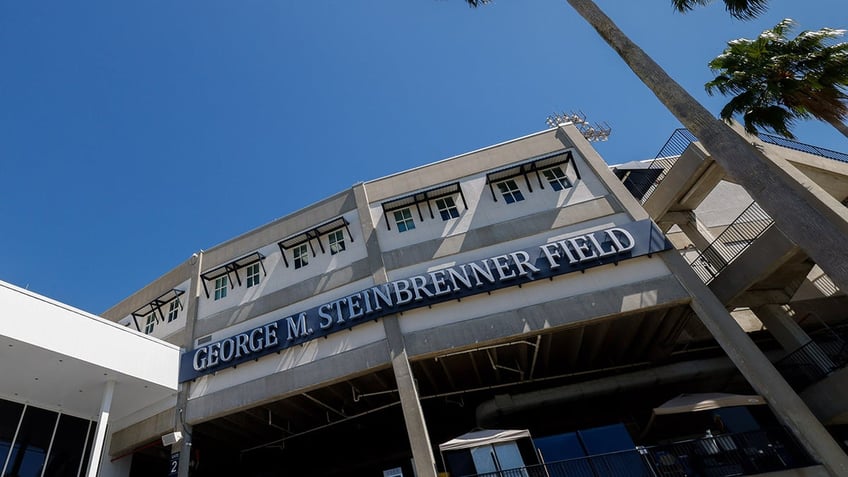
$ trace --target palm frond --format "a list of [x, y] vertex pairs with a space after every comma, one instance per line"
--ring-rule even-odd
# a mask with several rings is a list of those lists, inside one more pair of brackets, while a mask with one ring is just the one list
[[[751, 19], [756, 17], [767, 9], [768, 5], [768, 0], [722, 0], [727, 11], [735, 18], [745, 20]], [[696, 6], [706, 6], [714, 0], [672, 0], [672, 4], [675, 9], [682, 13], [693, 10]]]

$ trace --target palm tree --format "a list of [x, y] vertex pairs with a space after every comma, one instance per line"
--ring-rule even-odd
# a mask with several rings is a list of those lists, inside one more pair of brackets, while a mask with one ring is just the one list
[[[676, 82], [636, 44], [626, 36], [592, 0], [567, 0], [568, 4], [586, 20], [679, 121], [694, 134], [728, 176], [744, 187], [771, 216], [784, 234], [803, 249], [830, 277], [841, 290], [848, 290], [848, 255], [845, 251], [845, 239], [848, 235], [848, 210], [817, 185], [805, 179], [789, 164], [782, 165], [767, 158], [744, 138], [714, 116]], [[769, 390], [776, 389], [791, 402], [792, 411], [782, 412], [782, 418], [792, 423], [802, 443], [815, 457], [820, 450], [828, 455], [822, 462], [833, 476], [848, 476], [848, 458], [800, 400], [782, 378], [761, 355], [746, 355], [743, 349], [727, 349], [728, 353], [749, 381], [760, 392], [781, 400]], [[720, 335], [729, 340], [737, 339], [741, 331], [735, 323], [718, 320], [704, 323], [715, 336]], [[486, 3], [490, 0], [464, 0], [472, 6]], [[763, 363], [759, 369], [751, 367], [747, 360]], [[799, 187], [800, 180], [805, 187]]]
[[[765, 11], [769, 0], [723, 0], [727, 11], [734, 17], [740, 19], [750, 19]], [[697, 6], [705, 6], [714, 0], [672, 0], [672, 4], [674, 8], [681, 12], [693, 10]]]
[[719, 75], [705, 85], [708, 93], [712, 95], [716, 91], [724, 95], [735, 95], [721, 111], [720, 116], [728, 122], [735, 114], [741, 114], [747, 133], [756, 134], [758, 127], [764, 127], [788, 138], [795, 139], [789, 129], [795, 120], [814, 118], [827, 122], [848, 137], [848, 126], [844, 122], [848, 115], [848, 94], [848, 43], [826, 44], [827, 40], [841, 37], [844, 31], [827, 28], [815, 31], [804, 31], [794, 39], [788, 39], [787, 34], [795, 23], [790, 19], [785, 19], [753, 40], [741, 39], [730, 41], [724, 52], [709, 63], [710, 68]]

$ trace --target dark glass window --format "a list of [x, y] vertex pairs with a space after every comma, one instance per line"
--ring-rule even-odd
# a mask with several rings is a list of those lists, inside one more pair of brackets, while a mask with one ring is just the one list
[[4, 477], [39, 477], [46, 460], [48, 449], [57, 419], [57, 413], [29, 406], [26, 409], [20, 431], [12, 449], [12, 453]]
[[53, 477], [76, 476], [79, 469], [86, 443], [89, 421], [67, 415], [61, 415], [51, 450], [47, 462], [45, 477]]
[[9, 452], [24, 406], [20, 404], [4, 400], [0, 400], [0, 470], [1, 472]]

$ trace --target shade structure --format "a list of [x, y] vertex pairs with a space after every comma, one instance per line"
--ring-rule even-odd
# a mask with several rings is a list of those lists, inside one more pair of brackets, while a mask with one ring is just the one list
[[515, 441], [525, 437], [530, 437], [530, 432], [527, 430], [482, 430], [467, 433], [439, 445], [440, 452], [470, 448], [499, 443]]
[[756, 395], [742, 395], [722, 393], [700, 393], [698, 394], [683, 394], [666, 402], [660, 406], [653, 409], [653, 414], [658, 415], [677, 414], [710, 410], [725, 407], [759, 405], [765, 405], [766, 401], [762, 396]]

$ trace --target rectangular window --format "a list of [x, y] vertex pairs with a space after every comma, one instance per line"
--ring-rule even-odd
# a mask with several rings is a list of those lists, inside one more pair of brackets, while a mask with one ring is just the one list
[[555, 191], [560, 191], [567, 188], [570, 188], [572, 185], [569, 179], [560, 167], [555, 167], [553, 168], [542, 171], [545, 178], [550, 184]]
[[507, 180], [503, 181], [496, 184], [503, 197], [507, 204], [510, 204], [516, 202], [523, 201], [524, 197], [516, 183], [512, 178]]
[[156, 316], [156, 312], [151, 312], [153, 313], [148, 314], [146, 318], [146, 322], [144, 330], [144, 334], [152, 334], [157, 319]]
[[453, 197], [448, 196], [448, 197], [441, 198], [436, 200], [435, 203], [443, 221], [446, 221], [454, 218], [458, 218], [459, 214]]
[[404, 232], [415, 228], [415, 224], [413, 219], [409, 208], [405, 208], [394, 212], [394, 216], [399, 233], [400, 232]]
[[294, 264], [295, 270], [306, 266], [309, 260], [307, 243], [297, 246], [293, 249]]
[[246, 267], [246, 287], [249, 288], [259, 284], [260, 282], [260, 263], [255, 263]]
[[175, 299], [170, 302], [167, 317], [167, 322], [171, 322], [176, 320], [181, 306], [179, 299]]
[[334, 255], [340, 252], [345, 250], [344, 234], [342, 230], [337, 230], [328, 234], [329, 246], [330, 252]]
[[224, 275], [215, 279], [214, 295], [214, 299], [217, 300], [227, 297], [228, 275]]

